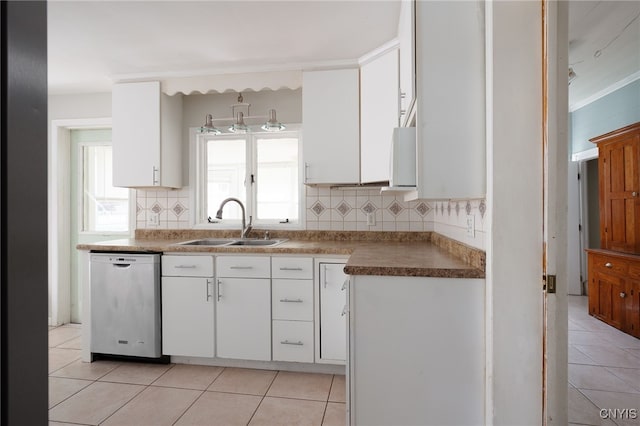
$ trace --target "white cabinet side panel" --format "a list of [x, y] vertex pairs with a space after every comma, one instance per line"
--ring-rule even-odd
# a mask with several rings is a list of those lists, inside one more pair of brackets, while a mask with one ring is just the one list
[[437, 425], [484, 424], [485, 363], [484, 334], [484, 279], [452, 279], [401, 277], [357, 276], [352, 278], [351, 292], [352, 352], [350, 358], [352, 414], [356, 424], [377, 425]]
[[399, 109], [398, 50], [394, 49], [364, 65], [361, 70], [361, 183], [381, 182], [389, 180], [389, 164], [393, 130], [399, 124]]

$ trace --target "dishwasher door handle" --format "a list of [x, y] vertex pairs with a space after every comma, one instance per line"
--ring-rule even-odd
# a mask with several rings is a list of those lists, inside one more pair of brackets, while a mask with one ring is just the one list
[[113, 263], [112, 265], [117, 268], [127, 268], [131, 266], [131, 264], [130, 263], [124, 264], [126, 263]]

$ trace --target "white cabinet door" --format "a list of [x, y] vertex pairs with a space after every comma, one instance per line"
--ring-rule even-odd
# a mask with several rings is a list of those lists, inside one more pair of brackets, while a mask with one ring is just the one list
[[347, 320], [346, 311], [346, 303], [347, 283], [348, 277], [343, 271], [345, 264], [320, 263], [320, 271], [319, 290], [320, 296], [319, 341], [320, 347], [319, 351], [321, 360], [325, 361], [335, 361], [343, 363], [346, 358], [346, 347], [347, 343], [346, 334]]
[[213, 278], [179, 277], [162, 277], [162, 353], [166, 355], [174, 355], [200, 357], [214, 357], [214, 299]]
[[304, 184], [325, 184], [358, 183], [360, 175], [359, 166], [360, 157], [359, 140], [359, 69], [344, 69], [342, 70], [312, 71], [303, 73], [302, 105], [303, 113], [303, 132]]
[[417, 100], [416, 125], [417, 157], [417, 198], [436, 199], [456, 199], [481, 198], [486, 195], [485, 92], [485, 42], [483, 9], [481, 1], [444, 2], [418, 1], [416, 5], [416, 44]]
[[161, 94], [159, 81], [115, 84], [112, 93], [113, 185], [120, 187], [181, 187], [181, 132], [182, 98], [180, 94], [171, 97]]
[[401, 1], [398, 35], [400, 46], [399, 56], [400, 102], [400, 125], [407, 126], [406, 120], [411, 106], [415, 96], [415, 0]]
[[399, 125], [399, 106], [398, 49], [393, 49], [376, 58], [362, 66], [360, 74], [361, 92], [361, 183], [383, 182], [389, 180], [389, 169], [390, 151], [393, 133], [393, 129]]
[[271, 302], [270, 279], [218, 278], [217, 283], [216, 325], [217, 337], [217, 356], [221, 358], [227, 358], [271, 361]]

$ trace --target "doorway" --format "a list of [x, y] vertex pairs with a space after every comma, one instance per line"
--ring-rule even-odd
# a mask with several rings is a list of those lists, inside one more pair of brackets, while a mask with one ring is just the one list
[[112, 160], [111, 129], [74, 129], [69, 132], [71, 137], [70, 188], [70, 217], [71, 223], [70, 234], [70, 319], [72, 323], [81, 323], [82, 305], [83, 296], [80, 281], [81, 272], [78, 259], [77, 244], [86, 244], [127, 237], [130, 231], [129, 212], [129, 190], [125, 188], [117, 188], [112, 186]]

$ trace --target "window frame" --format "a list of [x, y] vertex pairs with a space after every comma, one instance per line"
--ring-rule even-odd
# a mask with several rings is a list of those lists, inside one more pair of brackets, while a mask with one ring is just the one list
[[76, 165], [77, 175], [75, 176], [77, 188], [76, 200], [77, 216], [76, 231], [79, 236], [127, 236], [132, 234], [136, 224], [135, 214], [136, 196], [134, 190], [128, 189], [128, 200], [127, 229], [123, 231], [107, 231], [85, 230], [86, 213], [85, 208], [84, 186], [87, 166], [85, 163], [85, 148], [90, 147], [104, 146], [112, 148], [112, 141], [83, 141], [75, 143], [71, 148], [77, 150]]
[[189, 167], [190, 191], [194, 206], [191, 210], [190, 219], [192, 229], [233, 229], [241, 227], [241, 220], [235, 219], [216, 219], [212, 217], [215, 223], [207, 223], [207, 217], [206, 172], [207, 168], [206, 141], [217, 138], [238, 139], [245, 140], [246, 148], [246, 170], [245, 181], [250, 183], [250, 174], [257, 174], [257, 140], [263, 138], [298, 138], [298, 220], [282, 223], [278, 220], [255, 220], [255, 213], [257, 205], [257, 186], [252, 185], [245, 185], [246, 197], [246, 219], [248, 225], [249, 215], [254, 216], [253, 226], [262, 229], [278, 229], [297, 230], [304, 229], [305, 221], [305, 195], [303, 177], [303, 145], [301, 125], [297, 124], [288, 124], [286, 130], [279, 132], [253, 131], [241, 135], [230, 133], [226, 133], [217, 136], [213, 135], [201, 134], [197, 128], [190, 128], [190, 152]]

